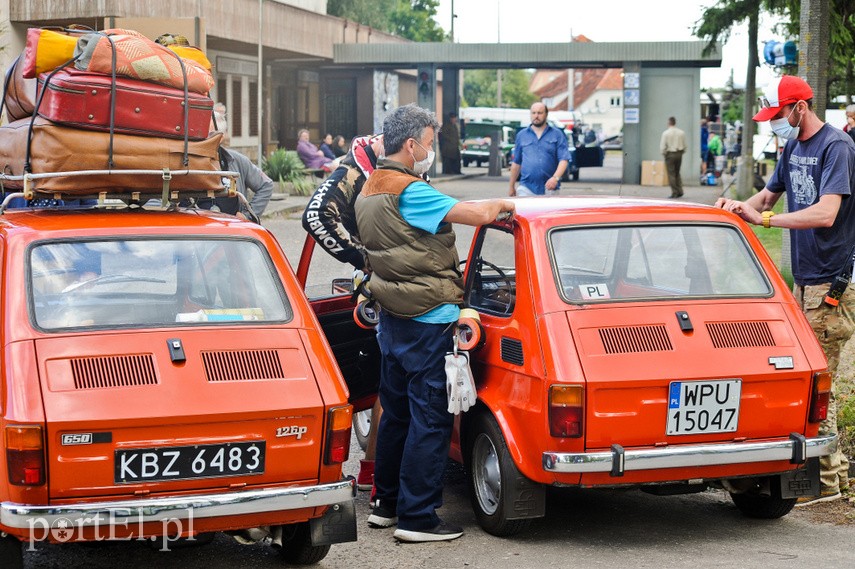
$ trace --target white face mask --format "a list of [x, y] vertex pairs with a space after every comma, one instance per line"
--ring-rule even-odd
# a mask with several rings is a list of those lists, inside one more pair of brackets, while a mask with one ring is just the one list
[[421, 148], [427, 152], [427, 155], [425, 159], [418, 161], [414, 161], [413, 170], [416, 174], [420, 176], [426, 173], [430, 168], [435, 158], [435, 152], [431, 149], [425, 149], [419, 141], [413, 139]]
[[801, 117], [799, 117], [799, 123], [795, 126], [790, 125], [789, 118], [796, 109], [797, 104], [788, 116], [773, 120], [770, 121], [771, 130], [778, 136], [787, 140], [797, 139], [800, 131], [800, 127]]

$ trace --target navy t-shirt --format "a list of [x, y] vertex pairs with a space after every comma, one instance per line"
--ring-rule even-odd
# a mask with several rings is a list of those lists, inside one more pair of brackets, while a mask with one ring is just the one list
[[842, 197], [840, 209], [832, 227], [791, 230], [791, 256], [794, 280], [799, 285], [808, 285], [828, 283], [842, 270], [855, 244], [855, 183], [855, 143], [842, 131], [826, 124], [816, 134], [806, 141], [788, 140], [774, 172], [767, 185], [768, 190], [778, 193], [787, 191], [788, 211], [799, 211], [817, 203], [822, 195], [839, 193]]

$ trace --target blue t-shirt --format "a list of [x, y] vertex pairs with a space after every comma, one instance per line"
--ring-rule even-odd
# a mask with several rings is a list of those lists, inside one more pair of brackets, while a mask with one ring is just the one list
[[[442, 227], [444, 218], [452, 207], [459, 201], [443, 194], [425, 182], [414, 182], [404, 189], [399, 198], [399, 210], [404, 220], [412, 226], [434, 234]], [[443, 304], [420, 316], [414, 317], [413, 320], [425, 323], [448, 323], [457, 321], [459, 317], [459, 307], [454, 304]]]
[[810, 285], [828, 283], [842, 270], [855, 244], [855, 201], [852, 197], [855, 192], [855, 143], [842, 131], [826, 124], [807, 141], [788, 140], [774, 172], [766, 186], [771, 192], [787, 192], [788, 211], [800, 211], [816, 203], [823, 194], [839, 194], [843, 197], [838, 214], [832, 227], [791, 230], [791, 258], [794, 280], [797, 285]]
[[542, 195], [546, 192], [545, 184], [547, 180], [553, 176], [560, 160], [571, 160], [567, 139], [563, 132], [553, 126], [547, 126], [540, 139], [530, 126], [518, 132], [516, 136], [513, 161], [520, 166], [520, 184], [531, 190], [534, 194]]

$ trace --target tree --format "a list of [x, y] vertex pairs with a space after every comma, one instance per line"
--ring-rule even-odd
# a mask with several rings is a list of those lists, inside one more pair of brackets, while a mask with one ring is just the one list
[[[497, 70], [479, 69], [481, 70], [464, 70], [463, 106], [474, 106], [493, 107], [497, 106]], [[514, 108], [527, 108], [538, 100], [537, 96], [529, 92], [529, 86], [530, 74], [524, 70], [512, 69], [510, 70], [502, 70], [502, 106]]]
[[327, 0], [327, 14], [341, 17], [419, 42], [440, 42], [448, 38], [433, 17], [437, 11], [439, 0]]
[[753, 137], [756, 129], [752, 119], [754, 112], [754, 105], [749, 103], [756, 100], [756, 68], [759, 64], [758, 51], [758, 24], [761, 10], [777, 13], [782, 13], [788, 9], [788, 0], [718, 0], [717, 4], [705, 9], [694, 30], [695, 35], [708, 41], [705, 53], [711, 53], [716, 47], [718, 40], [727, 41], [734, 25], [748, 21], [748, 47], [747, 51], [748, 61], [744, 99], [742, 147], [742, 162], [738, 172], [737, 199], [746, 200], [751, 194], [752, 190], [754, 162], [753, 157]]

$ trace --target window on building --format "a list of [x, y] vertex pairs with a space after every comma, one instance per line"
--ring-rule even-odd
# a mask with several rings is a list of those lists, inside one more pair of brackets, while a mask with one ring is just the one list
[[610, 98], [610, 106], [613, 107], [620, 107], [621, 105], [621, 97], [617, 96], [614, 96]]
[[248, 83], [249, 131], [249, 136], [253, 137], [258, 136], [258, 115], [259, 111], [258, 106], [258, 83], [255, 81], [249, 81]]

